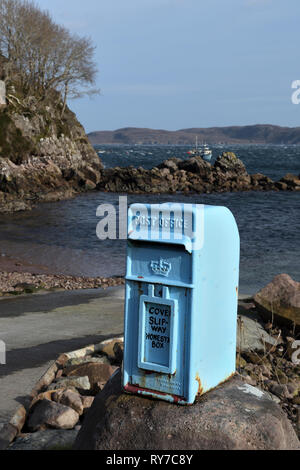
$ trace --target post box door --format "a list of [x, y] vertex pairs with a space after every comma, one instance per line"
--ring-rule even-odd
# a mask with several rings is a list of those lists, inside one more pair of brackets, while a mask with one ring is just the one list
[[163, 287], [163, 297], [156, 297], [154, 294], [154, 285], [150, 284], [148, 288], [148, 295], [144, 295], [140, 297], [139, 315], [139, 345], [138, 364], [139, 368], [151, 371], [173, 375], [176, 371], [176, 359], [178, 328], [178, 301], [170, 299], [168, 287]]
[[127, 303], [130, 314], [127, 318], [126, 327], [127, 348], [124, 366], [128, 380], [124, 382], [125, 389], [145, 395], [158, 396], [165, 396], [170, 401], [186, 400], [188, 388], [188, 364], [189, 344], [188, 337], [190, 330], [190, 318], [188, 314], [191, 303], [191, 289], [174, 286], [165, 286], [161, 284], [152, 284], [144, 282], [128, 281], [127, 286]]

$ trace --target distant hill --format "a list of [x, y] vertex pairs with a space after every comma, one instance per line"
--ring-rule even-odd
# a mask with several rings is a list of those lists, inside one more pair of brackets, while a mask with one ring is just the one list
[[223, 143], [243, 143], [266, 144], [300, 144], [300, 127], [293, 128], [270, 125], [252, 125], [248, 126], [231, 126], [227, 127], [195, 128], [185, 129], [174, 131], [161, 130], [142, 128], [133, 128], [129, 127], [112, 131], [98, 131], [88, 134], [88, 138], [93, 145], [112, 144], [134, 144], [153, 145], [157, 144], [166, 145], [193, 145], [197, 135], [199, 143], [204, 141], [210, 144]]

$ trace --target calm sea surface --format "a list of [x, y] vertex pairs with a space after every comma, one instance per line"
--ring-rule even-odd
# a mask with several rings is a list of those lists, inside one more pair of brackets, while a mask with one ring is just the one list
[[[99, 220], [96, 216], [97, 205], [104, 203], [111, 203], [117, 207], [119, 195], [108, 193], [89, 193], [67, 201], [42, 204], [32, 211], [11, 215], [0, 216], [0, 253], [19, 257], [34, 264], [44, 264], [54, 272], [93, 276], [104, 276], [124, 274], [125, 268], [125, 241], [98, 241], [96, 234], [96, 226]], [[300, 194], [291, 192], [246, 192], [188, 196], [178, 195], [130, 195], [127, 203], [138, 202], [156, 203], [170, 201], [181, 201], [226, 206], [233, 212], [239, 227], [241, 239], [241, 258], [240, 291], [244, 293], [252, 293], [270, 281], [275, 275], [285, 272], [300, 282]], [[234, 151], [242, 160], [250, 173], [263, 173], [274, 179], [280, 179], [286, 172], [300, 174], [300, 146], [240, 146], [226, 145], [213, 147], [215, 159], [223, 150]], [[100, 155], [106, 167], [135, 165], [150, 168], [173, 156], [185, 158], [188, 147], [102, 146], [98, 150], [106, 151]]]

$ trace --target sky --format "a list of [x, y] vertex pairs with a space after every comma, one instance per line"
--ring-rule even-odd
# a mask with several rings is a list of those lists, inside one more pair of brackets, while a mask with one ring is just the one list
[[292, 82], [300, 79], [300, 56], [299, 52], [300, 32], [299, 24], [300, 0], [84, 0], [36, 0], [36, 4], [49, 11], [56, 22], [65, 26], [72, 32], [91, 38], [96, 47], [95, 59], [98, 69], [97, 85], [101, 90], [101, 94], [92, 98], [86, 97], [68, 103], [88, 132], [102, 130], [113, 130], [125, 127], [144, 127], [173, 130], [194, 127], [204, 127], [258, 124], [273, 124], [292, 127], [300, 125], [300, 106], [292, 103]]

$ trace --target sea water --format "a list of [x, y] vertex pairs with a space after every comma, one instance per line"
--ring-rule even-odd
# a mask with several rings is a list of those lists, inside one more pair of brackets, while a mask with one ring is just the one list
[[[45, 265], [53, 272], [89, 276], [103, 276], [122, 275], [125, 271], [126, 242], [122, 240], [110, 240], [100, 241], [96, 235], [96, 227], [99, 220], [96, 216], [97, 206], [104, 203], [114, 204], [118, 213], [119, 194], [113, 193], [92, 192], [67, 201], [41, 204], [31, 211], [0, 216], [0, 253], [18, 257], [34, 264]], [[270, 281], [279, 273], [287, 273], [300, 282], [300, 193], [286, 191], [278, 192], [251, 192], [174, 195], [128, 195], [128, 202], [162, 203], [168, 201], [218, 205], [223, 205], [229, 208], [235, 216], [240, 230], [241, 243], [240, 292], [245, 293], [253, 293]], [[213, 147], [214, 160], [222, 151], [234, 151], [244, 162], [249, 173], [262, 173], [278, 181], [287, 172], [300, 174], [300, 146], [230, 145]], [[101, 158], [106, 167], [135, 165], [150, 168], [171, 157], [186, 158], [188, 148], [176, 146], [101, 146]]]

